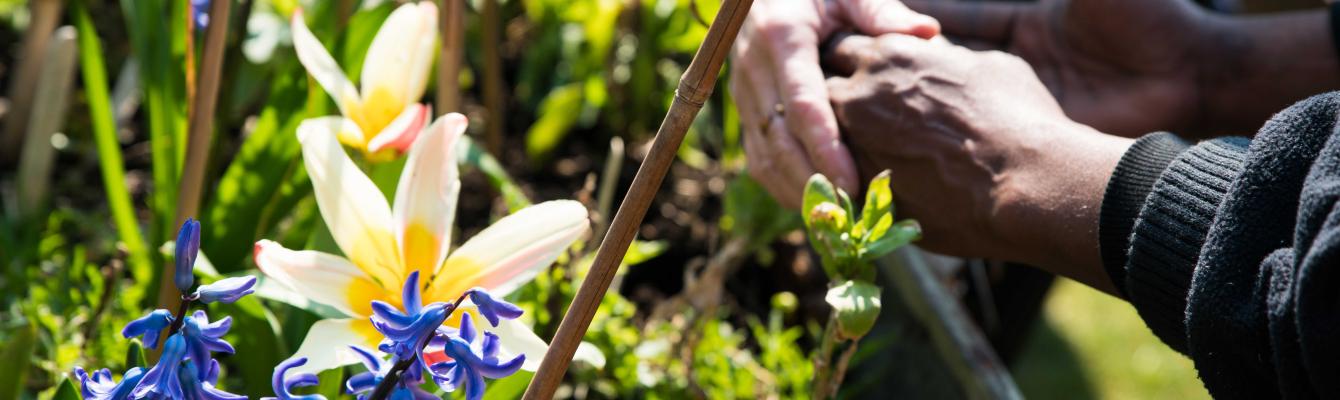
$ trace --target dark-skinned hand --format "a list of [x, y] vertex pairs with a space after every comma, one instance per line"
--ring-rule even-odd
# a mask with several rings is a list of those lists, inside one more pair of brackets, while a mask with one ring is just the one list
[[980, 52], [938, 41], [929, 41], [903, 35], [886, 35], [878, 37], [848, 36], [838, 39], [824, 59], [830, 71], [838, 75], [828, 79], [828, 90], [837, 119], [864, 176], [885, 169], [892, 171], [892, 188], [899, 216], [917, 218], [925, 229], [921, 246], [951, 255], [1003, 259], [1037, 265], [1107, 290], [1111, 287], [1099, 264], [1096, 229], [1098, 209], [1108, 176], [1131, 140], [1102, 134], [1068, 118], [1028, 64], [1016, 56], [996, 51]]

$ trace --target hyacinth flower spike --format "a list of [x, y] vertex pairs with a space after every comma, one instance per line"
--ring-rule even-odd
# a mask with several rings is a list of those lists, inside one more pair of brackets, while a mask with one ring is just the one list
[[430, 109], [419, 102], [425, 91], [433, 58], [437, 34], [438, 12], [433, 2], [412, 2], [398, 7], [384, 22], [372, 41], [363, 62], [361, 87], [357, 89], [326, 49], [307, 27], [301, 9], [292, 16], [293, 43], [299, 59], [313, 77], [335, 101], [342, 115], [340, 129], [332, 131], [342, 143], [361, 152], [371, 161], [389, 161], [405, 153], [431, 117]]
[[[586, 208], [575, 201], [552, 201], [533, 205], [503, 218], [449, 253], [448, 248], [460, 185], [455, 154], [468, 120], [455, 113], [442, 116], [418, 137], [410, 151], [391, 206], [371, 180], [360, 171], [331, 133], [344, 122], [329, 117], [306, 120], [297, 128], [305, 165], [311, 179], [320, 213], [343, 256], [316, 251], [294, 251], [266, 239], [255, 244], [254, 263], [269, 277], [309, 300], [328, 305], [349, 317], [322, 320], [313, 325], [295, 356], [310, 360], [297, 370], [310, 372], [358, 362], [356, 354], [343, 350], [353, 345], [376, 349], [382, 337], [371, 324], [374, 300], [401, 307], [401, 284], [416, 270], [422, 278], [423, 302], [452, 302], [476, 286], [502, 297], [529, 281], [589, 229]], [[535, 369], [548, 346], [521, 321], [507, 319], [485, 329], [500, 337], [500, 353], [508, 357], [526, 353], [526, 370]], [[459, 318], [447, 318], [446, 326], [458, 326]]]

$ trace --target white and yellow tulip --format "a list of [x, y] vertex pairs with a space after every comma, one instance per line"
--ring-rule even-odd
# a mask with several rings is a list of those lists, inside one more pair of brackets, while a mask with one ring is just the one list
[[344, 144], [360, 151], [371, 161], [386, 161], [404, 154], [430, 118], [431, 112], [419, 101], [425, 92], [437, 37], [438, 12], [433, 2], [418, 2], [398, 6], [384, 22], [371, 43], [363, 63], [360, 81], [361, 87], [357, 89], [323, 45], [306, 26], [301, 10], [294, 13], [292, 19], [293, 43], [299, 60], [313, 77], [335, 101], [341, 113], [350, 123], [341, 125], [341, 129], [332, 133]]
[[[352, 120], [333, 116], [306, 120], [297, 128], [305, 165], [313, 185], [320, 213], [344, 257], [312, 250], [294, 251], [266, 239], [255, 244], [254, 260], [264, 274], [301, 296], [343, 312], [349, 318], [321, 320], [314, 324], [294, 357], [308, 357], [304, 370], [316, 371], [357, 362], [348, 344], [375, 348], [381, 337], [369, 321], [371, 300], [381, 300], [400, 307], [401, 286], [408, 274], [417, 270], [424, 279], [424, 302], [453, 301], [470, 287], [481, 287], [498, 296], [504, 296], [532, 279], [589, 229], [587, 211], [579, 202], [564, 200], [536, 204], [503, 218], [457, 248], [449, 252], [450, 237], [460, 185], [454, 147], [459, 143], [468, 122], [464, 116], [454, 113], [443, 116], [417, 136], [400, 177], [392, 206], [345, 152], [333, 134], [350, 127]], [[524, 324], [514, 320], [484, 328], [500, 336], [503, 356], [526, 354], [525, 369], [534, 371], [548, 346]], [[448, 324], [459, 323], [457, 315]]]

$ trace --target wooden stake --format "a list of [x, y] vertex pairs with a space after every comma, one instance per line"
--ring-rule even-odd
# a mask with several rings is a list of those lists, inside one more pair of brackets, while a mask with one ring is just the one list
[[[188, 217], [196, 217], [198, 213], [211, 140], [226, 39], [230, 16], [231, 0], [213, 0], [210, 9], [210, 22], [206, 30], [203, 53], [199, 64], [201, 68], [194, 102], [189, 105], [189, 119], [186, 155], [180, 180], [174, 227], [181, 225]], [[172, 310], [180, 304], [180, 296], [173, 285], [174, 263], [169, 262], [164, 265], [161, 275], [159, 297], [160, 308]], [[182, 0], [182, 6], [190, 7], [189, 1]]]
[[501, 57], [500, 53], [502, 25], [498, 2], [502, 0], [482, 0], [483, 96], [488, 115], [486, 122], [486, 147], [494, 157], [502, 159], [503, 136], [505, 131], [506, 108]]
[[560, 384], [570, 362], [637, 231], [688, 129], [713, 90], [720, 71], [753, 0], [725, 0], [720, 9], [704, 40], [681, 79], [671, 106], [662, 122], [647, 158], [640, 167], [601, 244], [589, 273], [576, 294], [539, 368], [525, 392], [524, 399], [551, 399]]
[[459, 76], [463, 59], [464, 13], [464, 0], [439, 0], [439, 23], [441, 47], [438, 64], [438, 80], [436, 92], [436, 111], [438, 115], [461, 111]]

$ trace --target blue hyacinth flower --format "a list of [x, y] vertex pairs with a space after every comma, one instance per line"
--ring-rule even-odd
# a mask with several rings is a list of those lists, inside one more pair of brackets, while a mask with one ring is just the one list
[[81, 367], [76, 367], [74, 371], [76, 377], [80, 382], [82, 397], [86, 400], [123, 400], [128, 399], [130, 394], [140, 381], [143, 376], [143, 368], [135, 367], [125, 372], [120, 383], [114, 381], [109, 370], [105, 368], [97, 371], [90, 375]]
[[159, 309], [153, 311], [145, 316], [130, 322], [123, 328], [122, 333], [123, 337], [128, 338], [139, 336], [143, 336], [144, 345], [148, 348], [157, 348], [158, 342], [161, 332], [171, 324], [173, 320], [172, 314], [168, 311], [164, 309]]
[[[488, 332], [478, 335], [469, 314], [463, 314], [459, 328], [454, 335], [442, 335], [434, 339], [433, 347], [442, 346], [443, 352], [453, 360], [431, 365], [429, 370], [435, 382], [446, 391], [451, 392], [464, 387], [466, 399], [477, 400], [483, 397], [485, 386], [484, 378], [499, 379], [515, 373], [524, 363], [525, 355], [518, 355], [510, 360], [500, 361], [498, 355], [498, 336]], [[482, 341], [475, 341], [482, 336]]]
[[[197, 371], [194, 363], [185, 363], [180, 366], [181, 370], [179, 376], [183, 377], [182, 388], [184, 395], [184, 399], [201, 400], [244, 400], [248, 397], [220, 390], [215, 387], [218, 379], [219, 367], [217, 360], [210, 360], [208, 369], [203, 371]], [[197, 376], [202, 377], [196, 380]]]
[[483, 289], [476, 287], [467, 292], [472, 303], [476, 306], [479, 313], [482, 316], [494, 327], [498, 326], [500, 319], [515, 319], [519, 317], [523, 314], [523, 310], [519, 307], [503, 300], [496, 298]]
[[193, 268], [200, 248], [200, 223], [192, 218], [188, 218], [181, 227], [175, 245], [175, 260], [174, 283], [182, 294], [190, 293], [191, 287], [194, 283]]
[[133, 398], [139, 399], [149, 397], [165, 397], [173, 399], [184, 399], [184, 394], [179, 376], [181, 364], [187, 353], [187, 346], [186, 341], [181, 334], [174, 334], [166, 340], [163, 351], [157, 364], [144, 374], [141, 380], [132, 393]]
[[408, 276], [402, 292], [402, 301], [406, 311], [401, 311], [391, 304], [375, 300], [371, 303], [373, 314], [370, 319], [376, 329], [386, 337], [382, 345], [382, 350], [394, 356], [398, 360], [408, 359], [413, 356], [422, 359], [423, 348], [437, 329], [442, 326], [452, 307], [445, 303], [434, 303], [427, 306], [422, 305], [421, 290], [418, 284], [418, 270]]
[[[232, 354], [235, 350], [231, 345], [222, 339], [223, 335], [227, 333], [231, 325], [231, 317], [225, 317], [212, 323], [208, 319], [206, 312], [198, 309], [192, 316], [186, 317], [179, 335], [184, 336], [188, 354], [191, 362], [199, 373], [207, 373], [209, 369], [209, 364], [212, 360], [212, 353], [217, 352]], [[197, 379], [205, 379], [205, 375], [198, 375]]]
[[300, 387], [313, 386], [319, 383], [317, 375], [310, 373], [299, 373], [292, 376], [287, 376], [287, 372], [292, 368], [298, 367], [306, 364], [308, 359], [304, 357], [287, 359], [276, 367], [272, 376], [272, 389], [277, 397], [264, 397], [260, 400], [326, 400], [326, 397], [318, 394], [306, 395], [292, 395], [292, 389]]
[[256, 276], [247, 276], [243, 277], [233, 277], [220, 280], [210, 284], [200, 286], [197, 290], [191, 297], [204, 303], [212, 303], [216, 302], [225, 303], [232, 303], [244, 296], [249, 294], [254, 293], [254, 287], [257, 281]]

